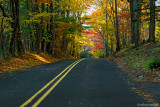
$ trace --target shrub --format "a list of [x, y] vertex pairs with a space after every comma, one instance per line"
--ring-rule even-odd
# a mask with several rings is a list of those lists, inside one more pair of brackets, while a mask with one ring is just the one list
[[160, 58], [154, 58], [151, 62], [150, 61], [148, 65], [150, 69], [156, 69], [160, 68]]

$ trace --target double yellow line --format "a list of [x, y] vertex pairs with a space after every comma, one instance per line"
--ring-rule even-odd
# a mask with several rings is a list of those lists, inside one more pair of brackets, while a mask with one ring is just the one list
[[[66, 68], [58, 75], [54, 78], [42, 88], [36, 93], [25, 102], [19, 107], [25, 107], [26, 106], [33, 101], [34, 98], [36, 97], [48, 87], [56, 80], [57, 80], [51, 87], [45, 92], [46, 93], [42, 95], [32, 106], [33, 107], [37, 107], [45, 98], [45, 96], [46, 98], [48, 94], [49, 95], [52, 90], [62, 81], [65, 77], [77, 64], [83, 60], [85, 59], [82, 59], [78, 60], [73, 63]], [[58, 79], [58, 80], [56, 79], [60, 77], [60, 79]], [[65, 75], [62, 75], [63, 74]]]

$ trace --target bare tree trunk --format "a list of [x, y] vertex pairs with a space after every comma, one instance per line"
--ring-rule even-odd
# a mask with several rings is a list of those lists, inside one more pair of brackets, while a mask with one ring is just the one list
[[2, 60], [5, 59], [6, 55], [5, 52], [5, 47], [6, 49], [5, 44], [5, 37], [3, 33], [4, 31], [4, 26], [3, 28], [4, 21], [4, 17], [8, 17], [5, 11], [3, 6], [1, 5], [1, 1], [0, 4], [0, 9], [2, 10], [3, 16], [1, 20], [1, 22], [0, 27], [1, 25], [0, 29], [1, 27], [0, 32], [0, 62], [2, 58]]
[[108, 48], [107, 50], [108, 43], [108, 39], [107, 28], [108, 30], [107, 25], [108, 14], [108, 10], [107, 9], [108, 9], [107, 2], [109, 0], [106, 0], [106, 32], [107, 40], [104, 38], [105, 42], [105, 51], [104, 49], [105, 53], [104, 57], [108, 56], [107, 55], [107, 54]]
[[130, 3], [130, 7], [131, 21], [131, 43], [135, 43], [135, 46], [138, 46], [139, 45], [140, 33], [139, 34], [140, 29], [139, 27], [140, 25], [140, 20], [139, 19], [140, 15], [139, 17], [140, 13], [139, 11], [141, 11], [140, 4], [139, 5], [139, 0], [128, 0]]
[[117, 0], [115, 0], [115, 9], [116, 23], [116, 39], [117, 41], [116, 46], [116, 50], [117, 52], [120, 51], [120, 44], [119, 31], [119, 24], [117, 12]]
[[[43, 29], [45, 29], [44, 24], [44, 17], [42, 15], [41, 20], [41, 24], [40, 22], [41, 29], [41, 33], [43, 38], [44, 34], [45, 30]], [[46, 45], [45, 46], [46, 42], [44, 39], [42, 41], [42, 37], [41, 39], [41, 51], [46, 52], [45, 48], [46, 49], [45, 47]], [[45, 4], [43, 2], [41, 5], [41, 13], [43, 13], [45, 8]]]
[[56, 51], [55, 50], [56, 45], [55, 42], [57, 36], [56, 35], [55, 28], [56, 30], [56, 25], [55, 21], [59, 16], [59, 5], [55, 3], [59, 3], [59, 0], [56, 0], [54, 4], [55, 6], [54, 8], [52, 1], [50, 4], [50, 13], [56, 12], [55, 13], [57, 14], [53, 17], [51, 17], [50, 24], [50, 31], [49, 31], [52, 36], [51, 41], [52, 42], [48, 43], [47, 51], [51, 54], [53, 55], [51, 56], [55, 56]]
[[140, 15], [139, 17], [140, 13], [139, 11], [142, 11], [140, 10], [141, 8], [140, 7], [139, 0], [129, 0], [130, 4], [130, 8], [131, 18], [131, 43], [135, 43], [135, 46], [138, 46], [139, 44], [140, 35], [139, 30], [140, 30], [139, 25], [140, 27], [140, 20], [139, 19]]
[[13, 31], [13, 32], [10, 45], [10, 52], [12, 56], [15, 56], [16, 48], [17, 46], [17, 51], [19, 56], [22, 56], [20, 55], [24, 54], [24, 48], [22, 38], [22, 36], [20, 32], [20, 28], [19, 17], [19, 12], [20, 14], [19, 10], [20, 4], [19, 5], [19, 0], [11, 0], [11, 6], [12, 14], [12, 18], [14, 22], [11, 22], [11, 25], [14, 30]]
[[[41, 53], [42, 49], [42, 29], [40, 24], [38, 23], [35, 24], [36, 28], [36, 47], [37, 53]], [[35, 12], [40, 13], [39, 10], [39, 8], [37, 4], [36, 3], [35, 5]], [[38, 0], [35, 0], [35, 2], [37, 3]]]
[[[56, 25], [54, 20], [56, 19], [53, 20], [53, 17], [51, 17], [50, 24], [51, 22], [50, 27], [50, 32], [52, 35], [51, 49], [51, 53], [53, 57], [55, 54], [55, 36], [56, 38], [55, 29]], [[50, 13], [53, 13], [53, 3], [50, 3]]]
[[19, 23], [20, 15], [20, 1], [19, 0], [15, 0], [16, 16], [16, 20], [17, 30], [18, 31], [17, 34], [17, 43], [18, 55], [20, 56], [24, 54], [24, 48], [22, 35], [20, 29], [20, 21]]
[[150, 0], [150, 20], [149, 33], [149, 37], [148, 41], [151, 42], [155, 43], [155, 0]]
[[[31, 34], [32, 34], [30, 26], [31, 28], [31, 26], [29, 22], [27, 30], [28, 29], [29, 29], [29, 33], [28, 36], [29, 40], [27, 42], [28, 46], [28, 50], [31, 51], [32, 49], [32, 45]], [[29, 12], [29, 0], [26, 0], [26, 4], [27, 12], [27, 19], [29, 20], [30, 19]]]
[[[113, 52], [113, 39], [114, 38], [110, 37], [111, 43], [111, 55]], [[112, 36], [113, 36], [113, 35], [112, 34]]]
[[2, 18], [1, 23], [0, 37], [0, 60], [3, 59], [4, 59], [4, 42], [3, 31], [4, 31], [3, 27], [3, 23], [4, 19], [3, 21], [4, 18]]
[[[62, 49], [65, 54], [67, 51], [67, 49], [69, 41], [67, 37], [68, 34], [66, 33], [63, 34], [62, 43]], [[69, 18], [69, 13], [71, 12], [67, 11], [67, 18]], [[62, 12], [62, 16], [65, 17], [65, 12]]]
[[131, 43], [135, 43], [135, 39], [134, 30], [134, 21], [133, 16], [134, 18], [133, 9], [133, 0], [130, 0], [130, 7], [131, 21]]

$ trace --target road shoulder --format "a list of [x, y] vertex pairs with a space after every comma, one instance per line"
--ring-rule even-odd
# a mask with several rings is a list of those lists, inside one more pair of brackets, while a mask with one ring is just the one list
[[131, 72], [134, 69], [130, 69], [129, 66], [126, 65], [121, 62], [116, 60], [112, 58], [108, 58], [107, 60], [108, 60], [113, 63], [114, 63], [118, 66], [119, 70], [117, 71], [124, 71], [119, 73], [122, 73], [123, 76], [122, 77], [127, 80], [129, 85], [132, 85], [133, 89], [133, 91], [137, 92], [137, 93], [145, 98], [145, 100], [146, 100], [153, 103], [154, 104], [158, 104], [156, 103], [160, 104], [160, 82], [158, 81], [149, 81], [136, 78], [135, 77], [136, 75]]

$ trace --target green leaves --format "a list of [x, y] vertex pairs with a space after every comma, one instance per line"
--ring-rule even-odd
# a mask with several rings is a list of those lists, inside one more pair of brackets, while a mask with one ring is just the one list
[[56, 21], [59, 21], [69, 23], [71, 22], [74, 23], [76, 22], [76, 19], [73, 17], [59, 17], [61, 18], [57, 18]]
[[46, 41], [47, 42], [51, 42], [52, 35], [46, 32], [44, 32], [42, 39]]
[[153, 58], [151, 62], [148, 63], [148, 67], [151, 69], [156, 69], [160, 68], [160, 58]]

